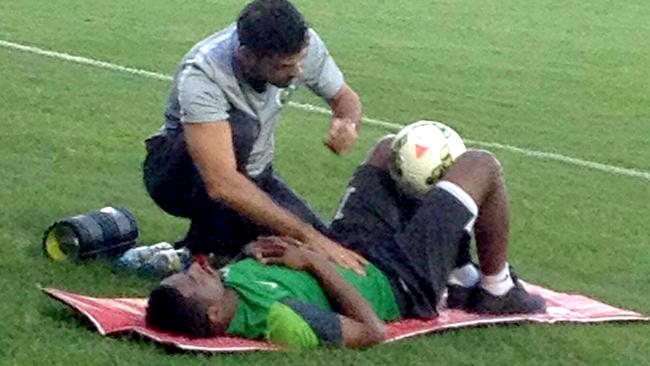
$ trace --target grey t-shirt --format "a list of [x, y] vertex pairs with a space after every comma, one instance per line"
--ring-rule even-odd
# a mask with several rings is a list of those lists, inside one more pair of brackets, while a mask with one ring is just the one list
[[[307, 55], [303, 62], [303, 76], [299, 79], [293, 80], [291, 86], [283, 89], [267, 84], [264, 91], [258, 92], [243, 79], [234, 66], [235, 56], [239, 47], [236, 25], [231, 25], [198, 43], [183, 59], [175, 75], [165, 111], [166, 120], [161, 132], [165, 133], [178, 129], [181, 123], [202, 123], [227, 120], [234, 113], [243, 114], [259, 122], [259, 133], [246, 162], [245, 169], [249, 176], [254, 177], [258, 175], [272, 162], [274, 154], [274, 133], [281, 111], [298, 87], [303, 84], [307, 85], [312, 91], [323, 98], [332, 99], [344, 84], [343, 76], [323, 42], [314, 30], [309, 29], [309, 47]], [[233, 130], [237, 128], [234, 119], [230, 120]]]

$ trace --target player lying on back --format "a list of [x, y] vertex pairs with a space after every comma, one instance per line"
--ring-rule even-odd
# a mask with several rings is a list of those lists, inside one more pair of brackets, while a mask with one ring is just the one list
[[[147, 310], [147, 324], [160, 329], [198, 337], [225, 335], [264, 339], [277, 344], [293, 347], [335, 346], [364, 347], [382, 342], [385, 337], [384, 322], [404, 318], [430, 318], [437, 315], [436, 308], [444, 291], [448, 289], [448, 306], [474, 312], [496, 314], [544, 312], [545, 304], [541, 297], [527, 293], [510, 269], [506, 261], [509, 225], [508, 203], [500, 164], [493, 155], [484, 151], [471, 150], [461, 154], [427, 193], [421, 196], [404, 196], [389, 174], [392, 136], [380, 141], [355, 173], [331, 228], [333, 236], [369, 259], [364, 277], [334, 264], [318, 254], [301, 248], [301, 243], [292, 239], [273, 237], [260, 238], [248, 246], [251, 257], [216, 271], [208, 266], [192, 265], [187, 272], [167, 277], [151, 294]], [[475, 234], [481, 273], [470, 263], [469, 240], [472, 229]]]

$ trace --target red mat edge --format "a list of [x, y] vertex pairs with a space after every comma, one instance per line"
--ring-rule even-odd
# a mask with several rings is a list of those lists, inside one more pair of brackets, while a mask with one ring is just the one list
[[553, 320], [541, 320], [531, 319], [524, 316], [516, 316], [509, 318], [500, 317], [498, 322], [494, 322], [494, 319], [475, 320], [457, 323], [438, 328], [433, 327], [420, 329], [416, 331], [409, 332], [386, 339], [383, 343], [390, 343], [415, 336], [442, 332], [457, 329], [463, 329], [478, 328], [482, 326], [494, 325], [495, 326], [521, 324], [546, 324], [550, 325], [566, 323], [567, 324], [577, 323], [584, 324], [596, 324], [610, 322], [624, 323], [627, 322], [645, 322], [650, 321], [650, 317], [645, 317], [640, 314], [638, 315], [606, 317], [595, 319], [577, 319], [567, 320], [563, 319]]
[[[191, 351], [216, 352], [273, 351], [279, 351], [283, 348], [263, 343], [263, 341], [258, 341], [263, 344], [253, 346], [219, 348], [221, 347], [205, 347], [188, 345], [162, 339], [153, 334], [147, 328], [136, 326], [131, 326], [117, 329], [108, 333], [105, 330], [92, 315], [83, 310], [80, 306], [75, 306], [75, 300], [67, 296], [68, 291], [49, 287], [41, 287], [40, 289], [51, 298], [66, 305], [76, 312], [81, 314], [92, 323], [96, 330], [103, 336], [124, 333], [136, 333], [152, 340], [162, 345], [174, 346], [180, 349]], [[580, 319], [566, 320], [560, 319], [551, 321], [531, 319], [525, 316], [516, 315], [511, 317], [506, 318], [500, 317], [499, 324], [533, 323], [544, 324], [570, 323], [595, 324], [612, 321], [620, 322], [635, 321], [650, 321], [650, 317], [646, 317], [640, 313], [633, 311], [628, 312], [635, 314], [630, 316], [623, 315], [606, 318], [592, 319]], [[485, 325], [495, 324], [492, 319], [484, 319], [458, 323], [440, 328], [430, 327], [398, 335], [385, 340], [383, 343], [391, 343], [400, 340], [420, 335], [428, 334], [434, 331], [443, 331], [461, 328], [478, 327]]]

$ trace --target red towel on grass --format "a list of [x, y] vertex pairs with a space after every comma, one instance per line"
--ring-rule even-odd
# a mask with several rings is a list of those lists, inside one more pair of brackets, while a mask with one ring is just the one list
[[[547, 312], [540, 314], [497, 316], [478, 315], [457, 310], [441, 309], [438, 317], [428, 320], [407, 319], [387, 324], [387, 338], [386, 343], [422, 334], [457, 328], [491, 324], [531, 322], [552, 324], [560, 322], [585, 323], [593, 323], [613, 321], [646, 321], [650, 319], [638, 313], [613, 307], [581, 295], [558, 293], [535, 285], [525, 284], [528, 291], [542, 295], [547, 300]], [[280, 349], [266, 342], [232, 337], [217, 337], [201, 339], [194, 339], [158, 331], [147, 327], [144, 320], [146, 299], [132, 298], [95, 298], [53, 288], [43, 288], [46, 294], [66, 304], [86, 317], [102, 335], [111, 335], [129, 332], [137, 333], [155, 342], [185, 350], [208, 352], [274, 351]]]

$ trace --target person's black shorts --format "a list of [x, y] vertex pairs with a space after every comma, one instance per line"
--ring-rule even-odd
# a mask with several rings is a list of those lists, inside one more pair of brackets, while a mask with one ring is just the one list
[[359, 168], [353, 178], [337, 218], [329, 229], [333, 237], [359, 252], [383, 271], [391, 282], [403, 316], [424, 318], [436, 315], [436, 306], [445, 288], [449, 274], [455, 267], [468, 263], [471, 259], [469, 248], [471, 238], [466, 228], [475, 219], [475, 214], [458, 198], [447, 190], [436, 187], [416, 206], [397, 193], [393, 181], [384, 170], [365, 165]]
[[[168, 213], [175, 216], [189, 218], [191, 222], [190, 229], [181, 244], [196, 253], [214, 253], [226, 257], [234, 257], [244, 245], [261, 235], [270, 234], [267, 229], [256, 224], [224, 204], [213, 200], [209, 197], [202, 179], [187, 150], [183, 132], [174, 134], [164, 134], [154, 135], [146, 141], [147, 153], [143, 168], [143, 178], [147, 191], [158, 206]], [[261, 175], [250, 179], [279, 205], [311, 224], [318, 230], [325, 231], [327, 227], [320, 218], [298, 194], [290, 188], [270, 165]], [[247, 154], [242, 154], [239, 143], [237, 154], [238, 170], [243, 171]]]

